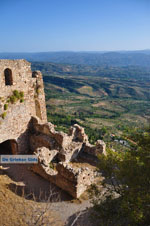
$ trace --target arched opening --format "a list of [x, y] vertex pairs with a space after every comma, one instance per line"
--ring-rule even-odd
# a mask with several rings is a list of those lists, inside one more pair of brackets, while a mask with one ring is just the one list
[[41, 109], [40, 104], [38, 100], [35, 100], [35, 104], [36, 116], [42, 120]]
[[16, 141], [14, 140], [7, 140], [1, 143], [0, 144], [0, 155], [8, 155], [17, 154], [18, 150], [18, 145]]
[[4, 72], [5, 78], [5, 85], [10, 85], [8, 86], [13, 85], [13, 82], [12, 73], [11, 69], [7, 68], [6, 68]]

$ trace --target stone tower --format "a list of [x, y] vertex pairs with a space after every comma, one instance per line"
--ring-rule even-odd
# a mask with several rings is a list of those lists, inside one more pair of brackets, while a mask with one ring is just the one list
[[37, 71], [31, 72], [31, 64], [25, 60], [0, 60], [0, 150], [1, 154], [5, 154], [4, 149], [9, 151], [7, 154], [11, 154], [27, 153], [28, 149], [28, 134], [30, 122], [32, 116], [37, 117], [41, 123], [47, 122], [46, 110], [44, 89], [43, 85], [43, 81], [41, 72]]

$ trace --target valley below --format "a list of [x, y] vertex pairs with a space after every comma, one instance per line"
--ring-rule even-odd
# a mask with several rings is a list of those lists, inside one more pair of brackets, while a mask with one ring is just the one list
[[[48, 120], [55, 124], [57, 126], [57, 130], [62, 130], [66, 132], [70, 126], [76, 123], [84, 127], [91, 143], [94, 143], [97, 139], [101, 139], [116, 146], [116, 142], [113, 140], [120, 140], [126, 137], [130, 138], [130, 134], [147, 126], [150, 116], [150, 80], [148, 75], [149, 71], [145, 72], [145, 69], [134, 68], [134, 74], [133, 71], [133, 67], [126, 68], [126, 73], [123, 74], [122, 68], [117, 68], [107, 67], [107, 76], [103, 67], [97, 67], [97, 72], [95, 75], [95, 67], [93, 66], [78, 65], [78, 71], [77, 69], [77, 65], [56, 64], [52, 63], [34, 62], [32, 65], [32, 69], [42, 70], [45, 86], [46, 99]], [[114, 70], [118, 72], [115, 74], [111, 72]], [[119, 142], [117, 146], [122, 148]]]

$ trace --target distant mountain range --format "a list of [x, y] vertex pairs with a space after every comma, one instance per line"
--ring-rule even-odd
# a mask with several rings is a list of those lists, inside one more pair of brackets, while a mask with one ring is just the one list
[[0, 53], [0, 59], [25, 59], [29, 61], [38, 62], [48, 62], [64, 64], [77, 64], [84, 65], [105, 66], [113, 66], [118, 67], [131, 66], [135, 66], [146, 67], [150, 68], [150, 50], [142, 50], [140, 51], [129, 51], [107, 52], [56, 52], [48, 52], [26, 53]]

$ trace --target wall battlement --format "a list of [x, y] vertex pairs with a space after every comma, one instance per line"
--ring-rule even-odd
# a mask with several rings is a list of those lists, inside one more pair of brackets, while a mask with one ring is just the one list
[[10, 140], [10, 145], [14, 147], [12, 149], [14, 153], [26, 153], [28, 150], [28, 129], [30, 122], [32, 116], [37, 117], [41, 123], [47, 122], [46, 110], [44, 89], [42, 75], [40, 71], [31, 72], [31, 64], [25, 60], [0, 60], [0, 143]]

